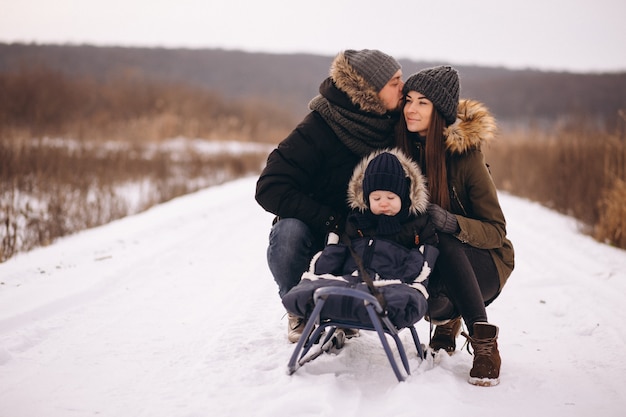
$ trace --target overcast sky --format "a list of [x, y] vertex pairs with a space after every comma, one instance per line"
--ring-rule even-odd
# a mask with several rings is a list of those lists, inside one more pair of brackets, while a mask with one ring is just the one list
[[527, 68], [581, 72], [626, 71], [626, 0], [469, 0], [378, 0], [313, 0], [305, 2], [289, 0], [0, 0], [0, 42], [85, 43], [98, 45], [242, 49], [248, 51], [285, 53], [306, 52], [333, 56], [342, 49], [380, 49], [399, 58], [504, 67], [516, 69]]

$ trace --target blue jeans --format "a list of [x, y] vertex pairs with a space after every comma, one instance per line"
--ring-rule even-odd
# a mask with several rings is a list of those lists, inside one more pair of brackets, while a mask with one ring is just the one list
[[303, 222], [297, 219], [291, 218], [283, 218], [276, 222], [272, 227], [269, 237], [269, 245], [267, 249], [267, 260], [269, 268], [279, 288], [278, 294], [281, 298], [292, 288], [297, 285], [300, 281], [302, 273], [306, 271], [314, 254], [322, 248], [317, 244], [308, 226]]

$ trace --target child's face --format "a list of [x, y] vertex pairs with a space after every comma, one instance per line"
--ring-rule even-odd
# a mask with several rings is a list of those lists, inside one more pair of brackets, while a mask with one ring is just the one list
[[393, 216], [399, 213], [402, 205], [401, 198], [396, 194], [390, 191], [376, 190], [369, 194], [369, 203], [371, 212], [376, 215], [383, 214], [389, 216]]

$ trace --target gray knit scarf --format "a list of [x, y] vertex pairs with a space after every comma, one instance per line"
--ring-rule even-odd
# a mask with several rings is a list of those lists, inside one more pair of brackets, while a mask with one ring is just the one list
[[365, 156], [376, 150], [388, 147], [392, 147], [394, 143], [393, 130], [396, 119], [391, 117], [375, 115], [362, 112], [357, 112], [335, 105], [328, 101], [325, 97], [318, 95], [309, 102], [309, 108], [314, 111], [317, 111], [328, 124], [338, 137], [351, 151], [360, 156]]

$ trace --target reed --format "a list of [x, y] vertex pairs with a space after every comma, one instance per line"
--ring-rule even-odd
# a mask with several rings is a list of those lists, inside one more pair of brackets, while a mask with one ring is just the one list
[[624, 123], [611, 132], [575, 118], [576, 122], [558, 123], [550, 128], [503, 131], [498, 139], [485, 151], [497, 187], [512, 194], [532, 200], [579, 220], [580, 229], [601, 241], [622, 248], [626, 248], [626, 195], [624, 184], [626, 180], [626, 137]]
[[157, 143], [95, 142], [39, 139], [31, 140], [1, 141], [0, 146], [0, 263], [16, 253], [52, 243], [55, 239], [136, 213], [181, 195], [247, 175], [257, 174], [267, 155], [267, 148], [244, 152], [206, 152], [191, 146], [173, 149], [166, 146], [167, 142]]
[[[17, 253], [53, 243], [55, 239], [129, 215], [184, 194], [247, 175], [256, 175], [260, 172], [270, 147], [288, 134], [296, 123], [291, 116], [271, 105], [253, 100], [226, 101], [216, 94], [187, 86], [156, 82], [130, 74], [100, 82], [89, 79], [74, 79], [46, 69], [29, 69], [11, 73], [0, 73], [0, 263]], [[608, 244], [626, 249], [626, 118], [623, 110], [611, 130], [581, 116], [549, 123], [525, 123], [523, 128], [502, 129], [498, 139], [484, 151], [496, 185], [500, 190], [535, 201], [578, 219], [581, 230]], [[244, 152], [207, 152], [203, 147], [218, 140], [229, 140], [252, 145], [266, 144]]]

